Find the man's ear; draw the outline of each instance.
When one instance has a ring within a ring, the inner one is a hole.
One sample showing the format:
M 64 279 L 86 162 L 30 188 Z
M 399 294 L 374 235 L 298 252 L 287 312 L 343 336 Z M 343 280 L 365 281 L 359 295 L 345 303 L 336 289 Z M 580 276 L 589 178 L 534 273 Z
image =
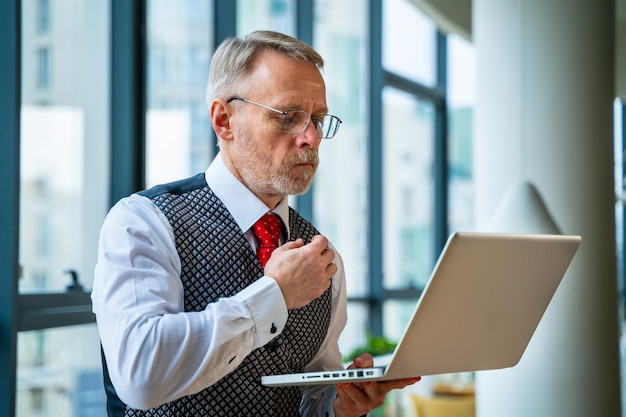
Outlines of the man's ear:
M 212 125 L 215 132 L 218 137 L 224 140 L 233 140 L 233 132 L 231 124 L 231 109 L 228 103 L 221 99 L 215 99 L 211 104 L 209 111 Z

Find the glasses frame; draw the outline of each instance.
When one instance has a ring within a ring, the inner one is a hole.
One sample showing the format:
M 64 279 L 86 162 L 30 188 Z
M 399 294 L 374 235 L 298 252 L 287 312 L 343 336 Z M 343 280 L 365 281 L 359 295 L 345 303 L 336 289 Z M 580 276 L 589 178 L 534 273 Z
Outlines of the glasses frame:
M 228 99 L 226 103 L 230 103 L 235 100 L 238 100 L 255 105 L 280 114 L 283 116 L 281 126 L 282 131 L 287 134 L 299 134 L 305 131 L 309 124 L 314 119 L 314 125 L 315 129 L 323 139 L 332 139 L 336 134 L 342 122 L 340 118 L 334 115 L 328 114 L 318 116 L 314 116 L 307 111 L 295 109 L 292 110 L 282 111 L 257 102 L 238 96 L 233 96 Z M 309 117 L 303 128 L 299 131 L 289 131 L 285 130 L 285 121 L 286 117 L 289 112 L 300 112 L 308 115 Z M 331 123 L 335 120 L 335 128 L 331 133 L 325 136 L 321 129 L 319 127 L 319 121 L 323 120 L 326 117 L 331 117 Z

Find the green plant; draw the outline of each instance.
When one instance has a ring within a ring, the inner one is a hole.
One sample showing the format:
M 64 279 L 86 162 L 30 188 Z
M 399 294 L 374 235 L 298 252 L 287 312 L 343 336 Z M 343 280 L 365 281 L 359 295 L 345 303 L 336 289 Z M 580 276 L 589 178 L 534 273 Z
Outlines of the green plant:
M 390 340 L 382 336 L 374 336 L 368 332 L 366 335 L 366 343 L 363 345 L 354 349 L 348 354 L 344 356 L 344 362 L 351 362 L 355 358 L 361 354 L 367 352 L 373 355 L 374 357 L 392 353 L 396 347 L 397 343 Z

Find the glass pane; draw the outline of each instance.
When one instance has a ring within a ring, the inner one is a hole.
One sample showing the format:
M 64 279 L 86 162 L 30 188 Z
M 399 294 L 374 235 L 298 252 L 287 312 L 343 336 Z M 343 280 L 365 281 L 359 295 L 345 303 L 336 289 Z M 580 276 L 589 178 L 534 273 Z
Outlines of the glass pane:
M 212 2 L 204 0 L 147 0 L 148 51 L 147 74 L 146 155 L 146 182 L 148 186 L 179 179 L 204 171 L 215 153 L 215 141 L 205 100 L 205 92 L 212 41 L 209 24 L 211 20 Z
M 367 16 L 366 2 L 355 2 L 343 0 L 331 2 L 316 2 L 314 31 L 315 35 L 314 44 L 325 60 L 324 76 L 326 81 L 329 112 L 338 116 L 343 122 L 336 136 L 332 139 L 323 141 L 320 147 L 320 164 L 313 186 L 314 212 L 315 224 L 333 243 L 341 254 L 346 266 L 348 296 L 362 296 L 368 293 L 367 200 L 368 171 L 367 166 L 367 70 L 366 66 Z
M 347 310 L 349 319 L 345 329 L 339 339 L 339 345 L 342 353 L 346 359 L 357 349 L 362 348 L 366 343 L 366 337 L 368 326 L 368 311 L 367 307 L 364 303 L 350 302 L 349 301 Z
M 95 325 L 82 325 L 39 331 L 22 332 L 18 334 L 17 382 L 16 399 L 16 417 L 56 417 L 60 416 L 71 417 L 101 417 L 106 415 L 106 400 L 103 386 L 99 339 Z
M 109 1 L 22 1 L 22 71 L 20 219 L 19 254 L 23 273 L 19 283 L 19 292 L 36 291 L 63 291 L 71 281 L 67 271 L 76 271 L 83 285 L 90 288 L 96 259 L 99 228 L 108 208 L 109 148 Z
M 384 128 L 383 147 L 383 202 L 383 266 L 384 284 L 387 289 L 420 288 L 424 286 L 430 274 L 433 263 L 434 184 L 433 173 L 434 156 L 435 110 L 431 102 L 420 101 L 417 97 L 386 86 L 383 92 L 383 124 Z
M 237 35 L 242 37 L 255 30 L 272 30 L 295 36 L 295 0 L 237 0 L 237 6 L 236 10 L 237 16 Z
M 394 300 L 392 301 L 386 301 L 383 306 L 383 322 L 384 336 L 397 343 L 402 335 L 405 328 L 410 319 L 415 307 L 416 301 L 414 300 L 404 301 Z
M 476 96 L 476 60 L 474 47 L 470 43 L 455 35 L 449 35 L 448 41 L 448 128 L 449 204 L 448 220 L 450 233 L 462 230 L 471 230 L 473 226 L 473 185 L 472 164 L 473 118 Z
M 437 82 L 436 77 L 436 25 L 428 18 L 409 0 L 384 0 L 383 5 L 383 65 L 386 70 L 396 73 L 404 77 L 428 86 L 435 86 Z

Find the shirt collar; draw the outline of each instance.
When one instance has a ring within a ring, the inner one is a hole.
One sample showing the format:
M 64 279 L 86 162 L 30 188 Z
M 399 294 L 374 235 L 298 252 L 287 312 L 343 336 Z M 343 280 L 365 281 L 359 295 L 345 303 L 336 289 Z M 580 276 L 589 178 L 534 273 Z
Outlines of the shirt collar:
M 233 175 L 225 164 L 219 152 L 205 172 L 205 180 L 217 197 L 221 200 L 233 217 L 240 228 L 244 233 L 264 214 L 270 211 L 280 216 L 286 228 L 287 236 L 289 236 L 289 214 L 288 197 L 283 198 L 275 208 L 270 210 L 263 202 Z

